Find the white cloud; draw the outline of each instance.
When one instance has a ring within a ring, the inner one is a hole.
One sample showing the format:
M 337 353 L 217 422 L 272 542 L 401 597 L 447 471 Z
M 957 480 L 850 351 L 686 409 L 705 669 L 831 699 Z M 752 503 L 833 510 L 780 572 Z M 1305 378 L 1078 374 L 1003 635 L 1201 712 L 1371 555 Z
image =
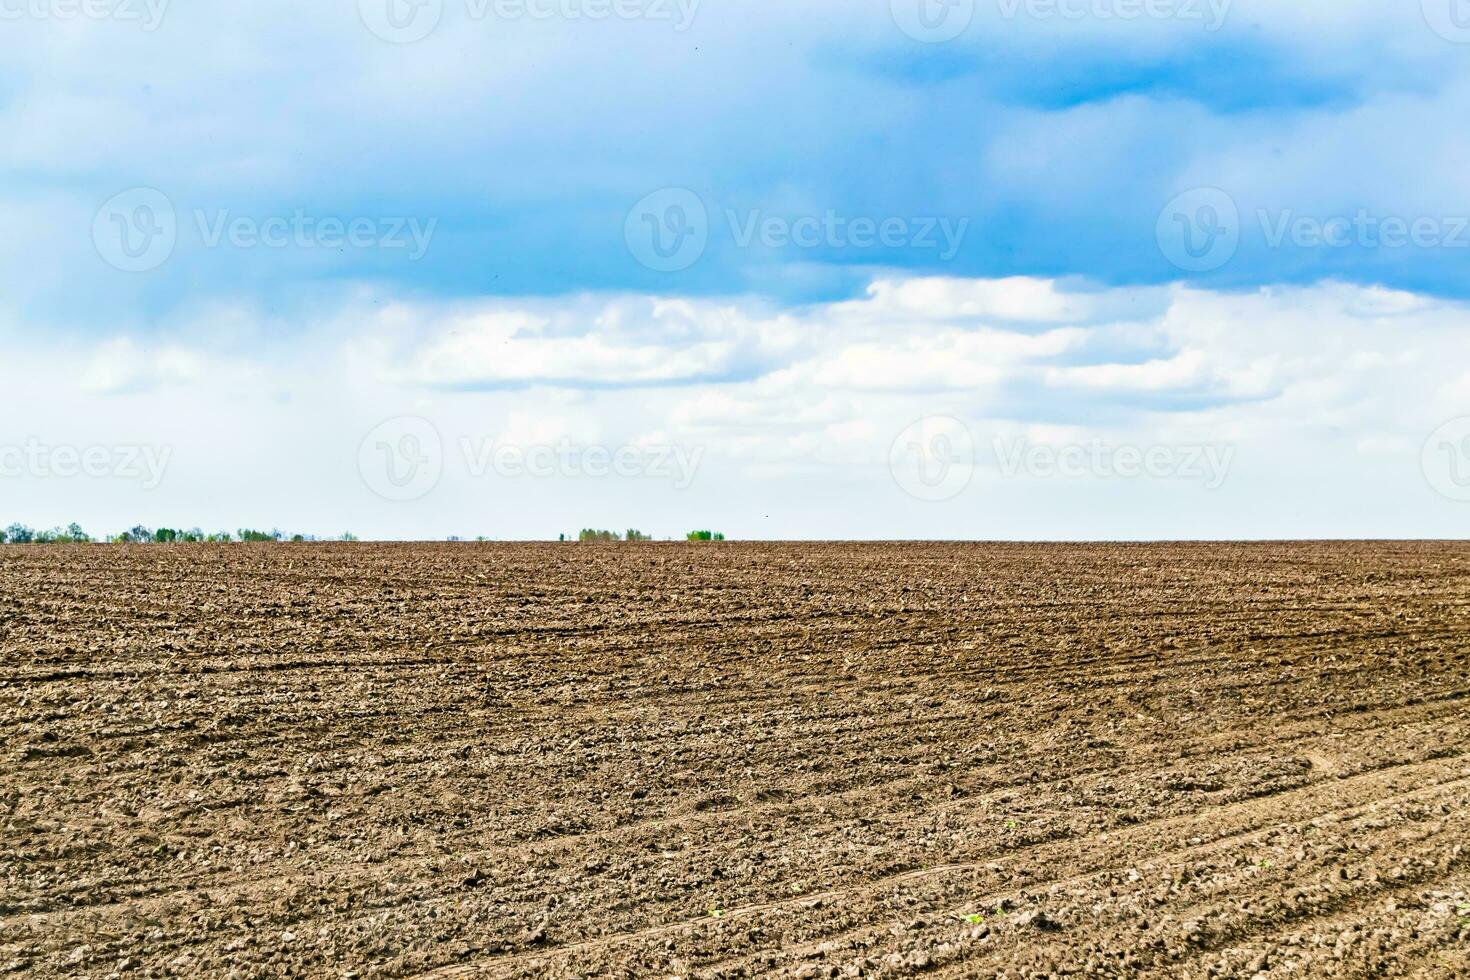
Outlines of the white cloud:
M 89 353 L 80 390 L 47 382 L 45 367 L 77 352 L 32 342 L 18 349 L 5 399 L 6 439 L 37 438 L 77 445 L 84 438 L 171 446 L 171 475 L 157 491 L 130 504 L 163 512 L 106 513 L 103 522 L 287 523 L 307 530 L 414 535 L 480 532 L 529 537 L 592 523 L 716 523 L 722 513 L 753 522 L 741 534 L 859 536 L 937 533 L 982 536 L 1059 535 L 1058 493 L 1069 517 L 1092 516 L 1095 534 L 1446 533 L 1464 515 L 1440 511 L 1419 470 L 1418 448 L 1441 422 L 1470 412 L 1470 311 L 1460 304 L 1335 283 L 1231 293 L 1167 289 L 1140 319 L 1092 322 L 1097 312 L 1128 300 L 1129 290 L 1073 290 L 1053 282 L 912 284 L 893 278 L 863 299 L 775 313 L 759 303 L 637 296 L 373 305 L 360 298 L 304 327 L 287 356 L 227 310 L 203 318 L 229 327 L 208 336 L 186 317 L 168 338 L 119 337 Z M 988 458 L 994 438 L 1081 444 L 1228 444 L 1235 452 L 1231 478 L 1219 491 L 1174 507 L 1156 495 L 1181 493 L 1175 486 L 1098 484 L 1089 495 L 1067 496 L 1065 486 L 1002 480 Z M 475 483 L 451 457 L 466 439 L 470 444 L 683 446 L 702 453 L 698 479 L 687 492 L 639 481 Z M 931 511 L 948 519 L 931 526 L 886 475 L 892 440 L 915 419 L 954 415 L 975 434 L 986 507 Z M 389 510 L 367 492 L 354 469 L 358 444 L 382 420 L 408 413 L 432 420 L 450 454 L 443 485 L 430 500 Z M 107 509 L 108 489 L 23 484 L 6 488 L 16 515 L 38 524 Z M 976 314 L 975 297 L 1009 296 L 994 323 Z M 1357 502 L 1336 512 L 1306 503 L 1307 491 Z M 892 319 L 892 296 L 926 297 Z M 263 345 L 243 355 L 239 338 Z
M 204 377 L 207 367 L 204 356 L 177 346 L 146 347 L 125 336 L 99 345 L 80 374 L 80 385 L 86 391 L 101 394 L 144 391 L 158 386 L 192 383 Z

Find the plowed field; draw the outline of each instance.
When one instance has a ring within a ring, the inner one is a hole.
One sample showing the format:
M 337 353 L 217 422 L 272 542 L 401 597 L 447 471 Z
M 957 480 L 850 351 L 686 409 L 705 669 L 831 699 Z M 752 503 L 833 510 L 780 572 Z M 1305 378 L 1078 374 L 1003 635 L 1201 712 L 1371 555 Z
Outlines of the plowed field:
M 0 547 L 0 974 L 92 976 L 933 976 L 1450 976 L 1470 974 L 1470 544 L 1089 545 L 636 545 L 315 545 Z

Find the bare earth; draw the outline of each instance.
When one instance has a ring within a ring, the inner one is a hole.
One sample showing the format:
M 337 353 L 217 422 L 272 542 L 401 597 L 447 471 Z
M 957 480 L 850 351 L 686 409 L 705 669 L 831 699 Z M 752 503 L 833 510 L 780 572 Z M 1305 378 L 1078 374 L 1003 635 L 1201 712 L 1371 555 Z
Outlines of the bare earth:
M 1470 974 L 1470 700 L 1470 544 L 1107 545 L 334 545 L 0 548 L 0 972 L 31 976 L 890 976 L 1453 976 Z

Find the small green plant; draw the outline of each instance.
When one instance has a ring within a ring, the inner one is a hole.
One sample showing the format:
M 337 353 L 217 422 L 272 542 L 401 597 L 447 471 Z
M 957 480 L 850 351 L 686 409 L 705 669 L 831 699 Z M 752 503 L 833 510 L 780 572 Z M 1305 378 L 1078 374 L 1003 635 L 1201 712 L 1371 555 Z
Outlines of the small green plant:
M 1008 831 L 1013 831 L 1017 829 L 1018 825 L 1014 819 L 1007 819 L 1004 824 L 1004 829 Z
M 720 918 L 724 916 L 725 910 L 716 908 L 712 908 L 709 913 L 712 918 Z
M 693 542 L 721 542 L 725 540 L 724 534 L 719 532 L 713 532 L 709 530 L 696 530 L 688 533 L 686 540 Z
M 973 925 L 976 924 L 983 924 L 986 920 L 985 914 L 973 913 L 967 915 L 964 917 L 965 921 Z

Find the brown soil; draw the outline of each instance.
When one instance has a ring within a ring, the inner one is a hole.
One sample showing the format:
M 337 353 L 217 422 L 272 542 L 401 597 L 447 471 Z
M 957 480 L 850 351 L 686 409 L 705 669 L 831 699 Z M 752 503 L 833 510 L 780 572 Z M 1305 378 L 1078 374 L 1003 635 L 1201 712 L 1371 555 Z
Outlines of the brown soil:
M 1470 973 L 1470 700 L 1470 544 L 1108 545 L 507 545 L 2 548 L 0 563 L 0 971 L 31 975 L 626 976 L 1060 976 L 1452 976 Z

